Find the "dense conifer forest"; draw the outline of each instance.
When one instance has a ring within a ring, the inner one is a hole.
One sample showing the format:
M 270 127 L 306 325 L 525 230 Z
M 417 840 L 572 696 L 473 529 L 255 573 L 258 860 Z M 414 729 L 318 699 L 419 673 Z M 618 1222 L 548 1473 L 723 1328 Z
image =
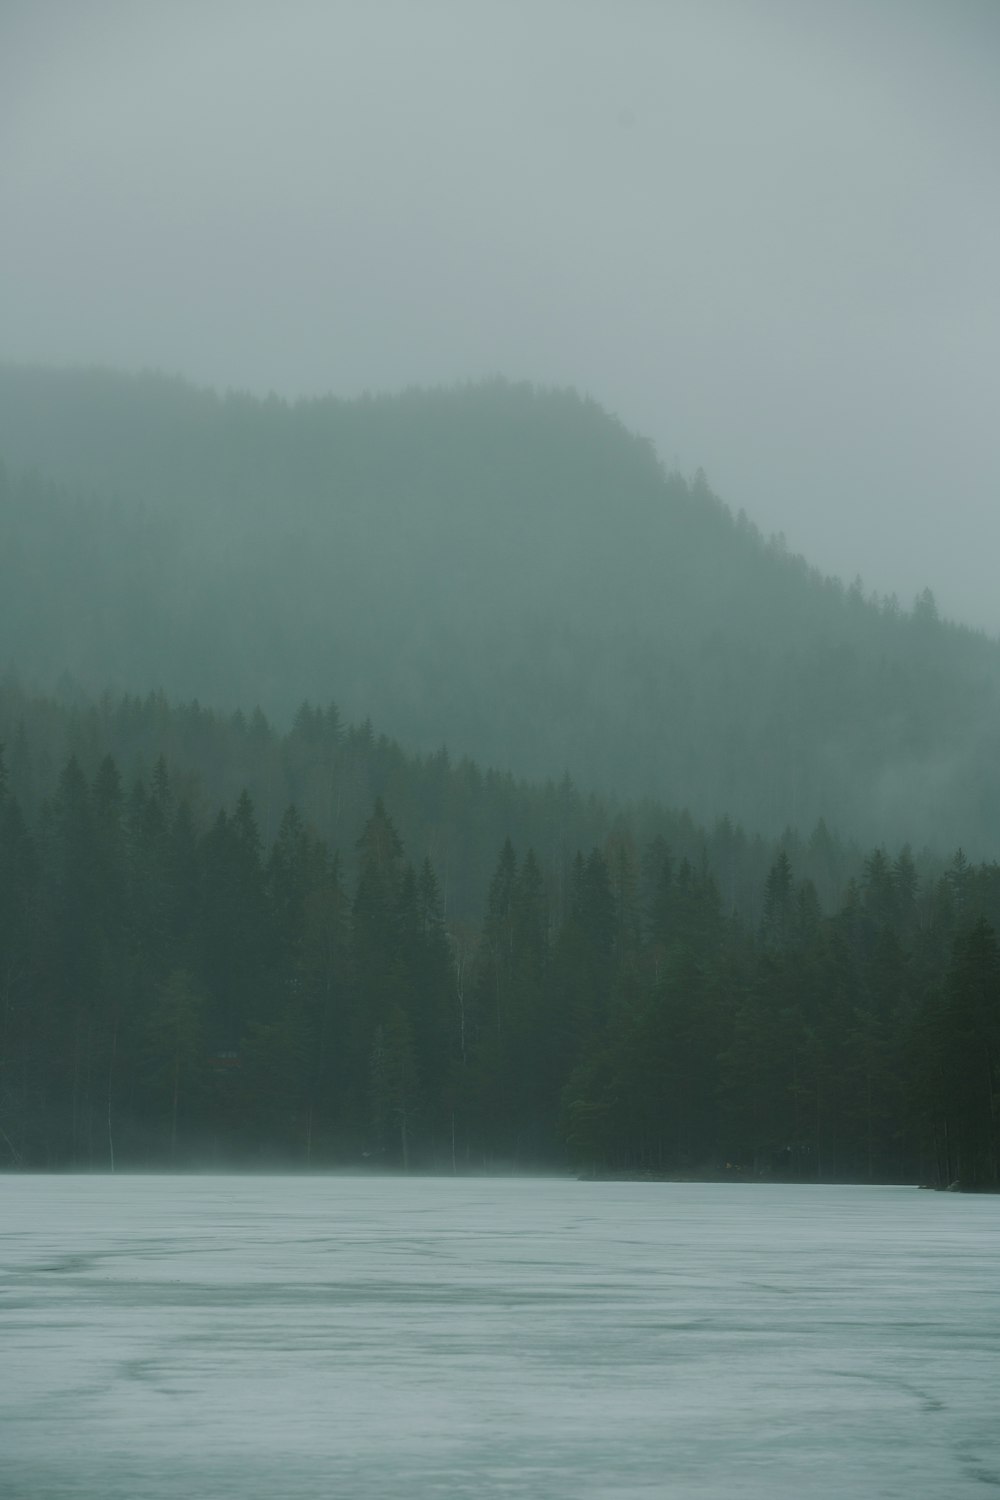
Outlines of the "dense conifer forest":
M 17 1167 L 374 1166 L 459 1171 L 548 1167 L 603 1173 L 681 1173 L 996 1186 L 1000 1073 L 1000 867 L 885 850 L 844 848 L 821 826 L 809 840 L 752 841 L 726 821 L 707 832 L 686 815 L 647 805 L 613 809 L 565 784 L 535 787 L 439 756 L 411 756 L 367 726 L 347 727 L 334 709 L 303 708 L 286 736 L 263 719 L 223 718 L 157 698 L 65 706 L 6 684 L 0 697 L 5 750 L 0 778 L 0 1158 Z M 242 770 L 273 799 L 232 788 Z M 293 788 L 306 811 L 276 801 Z
M 1000 1143 L 1000 790 L 1000 643 L 941 621 L 927 592 L 909 609 L 821 576 L 728 511 L 703 481 L 665 473 L 651 448 L 583 398 L 502 383 L 349 402 L 218 397 L 173 380 L 0 368 L 0 936 L 0 1160 L 9 1167 L 327 1166 L 775 1177 L 997 1186 Z
M 296 403 L 206 392 L 163 376 L 0 368 L 0 662 L 47 692 L 160 692 L 230 711 L 255 705 L 285 729 L 303 701 L 336 701 L 354 723 L 370 719 L 413 751 L 439 748 L 542 781 L 570 772 L 579 785 L 614 797 L 654 797 L 709 824 L 724 815 L 770 837 L 824 820 L 858 842 L 964 847 L 977 859 L 1000 850 L 1000 795 L 994 768 L 1000 739 L 1000 644 L 938 619 L 931 593 L 901 604 L 822 576 L 726 508 L 703 480 L 665 472 L 650 445 L 578 395 L 496 382 L 454 390 Z

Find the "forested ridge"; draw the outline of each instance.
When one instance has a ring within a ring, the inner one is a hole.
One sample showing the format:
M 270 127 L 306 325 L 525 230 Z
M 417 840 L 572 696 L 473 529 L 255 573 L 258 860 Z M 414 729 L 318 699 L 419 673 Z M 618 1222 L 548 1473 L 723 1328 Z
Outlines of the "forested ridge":
M 0 1154 L 9 1166 L 94 1168 L 185 1165 L 376 1166 L 458 1170 L 558 1167 L 600 1172 L 686 1173 L 996 1186 L 1000 1073 L 1000 867 L 955 855 L 943 866 L 902 849 L 845 850 L 825 830 L 767 845 L 726 822 L 707 832 L 686 815 L 647 806 L 612 810 L 564 785 L 536 788 L 441 758 L 410 756 L 367 726 L 347 727 L 334 709 L 302 708 L 290 733 L 149 697 L 67 707 L 6 684 L 0 702 L 5 747 L 0 793 Z M 295 806 L 267 814 L 247 790 L 219 798 L 208 787 L 233 775 L 239 752 L 262 784 L 321 786 L 327 809 L 348 786 L 363 801 L 329 841 Z M 740 840 L 759 876 L 726 892 L 725 857 Z M 454 815 L 450 902 L 444 899 L 444 830 Z M 843 883 L 825 902 L 805 866 Z M 400 837 L 397 803 L 415 843 Z
M 651 446 L 580 396 L 502 383 L 346 401 L 225 398 L 161 376 L 0 368 L 0 661 L 49 691 L 164 693 L 230 710 L 256 705 L 286 729 L 302 701 L 337 702 L 354 723 L 369 718 L 415 751 L 432 752 L 445 741 L 453 753 L 543 781 L 570 772 L 579 785 L 623 798 L 654 797 L 708 824 L 724 815 L 768 836 L 826 821 L 857 841 L 956 847 L 989 859 L 1000 849 L 1000 644 L 939 619 L 929 592 L 909 607 L 822 576 L 729 511 L 703 481 L 664 472 Z
M 207 1164 L 682 1173 L 997 1186 L 1000 1139 L 1000 783 L 1000 644 L 940 620 L 928 592 L 909 609 L 823 577 L 728 510 L 703 481 L 665 473 L 651 447 L 580 396 L 503 383 L 341 402 L 220 397 L 162 377 L 0 368 L 0 876 L 0 1160 L 9 1166 L 94 1168 Z

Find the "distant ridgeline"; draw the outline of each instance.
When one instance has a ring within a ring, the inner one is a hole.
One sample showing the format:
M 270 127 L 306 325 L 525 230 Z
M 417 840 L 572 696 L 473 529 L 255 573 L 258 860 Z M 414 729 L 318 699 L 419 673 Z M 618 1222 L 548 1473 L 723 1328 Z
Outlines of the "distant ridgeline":
M 453 1170 L 574 1165 L 594 1172 L 687 1173 L 997 1186 L 1000 1149 L 1000 869 L 955 856 L 945 868 L 877 848 L 866 857 L 841 847 L 821 826 L 807 844 L 750 840 L 726 821 L 710 832 L 650 804 L 615 812 L 564 782 L 535 788 L 439 755 L 412 757 L 368 727 L 344 728 L 335 710 L 301 709 L 289 734 L 276 734 L 262 716 L 224 718 L 156 696 L 64 705 L 29 695 L 9 680 L 0 690 L 0 1162 L 30 1168 L 173 1165 L 375 1165 Z
M 0 649 L 28 682 L 85 691 L 157 689 L 225 709 L 252 703 L 286 726 L 301 702 L 335 699 L 355 722 L 369 716 L 412 748 L 429 752 L 445 740 L 455 753 L 539 779 L 571 771 L 579 785 L 622 797 L 654 796 L 707 822 L 724 815 L 773 836 L 789 824 L 807 831 L 821 819 L 859 840 L 967 849 L 976 858 L 1000 853 L 1000 644 L 938 620 L 930 594 L 910 612 L 823 577 L 731 515 L 704 485 L 664 473 L 649 445 L 577 395 L 501 383 L 351 401 L 224 398 L 163 377 L 0 368 L 0 607 Z

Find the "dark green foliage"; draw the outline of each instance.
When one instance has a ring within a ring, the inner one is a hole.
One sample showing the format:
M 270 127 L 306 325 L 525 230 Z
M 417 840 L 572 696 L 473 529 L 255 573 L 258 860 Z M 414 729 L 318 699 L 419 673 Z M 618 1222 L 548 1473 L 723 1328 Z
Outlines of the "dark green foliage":
M 300 702 L 333 694 L 352 718 L 372 717 L 425 754 L 441 745 L 532 777 L 560 777 L 568 762 L 582 784 L 626 797 L 658 796 L 706 821 L 725 814 L 769 835 L 825 817 L 856 838 L 965 846 L 981 858 L 1000 849 L 1000 805 L 993 761 L 1000 725 L 1000 645 L 940 620 L 926 592 L 910 613 L 824 578 L 728 512 L 699 476 L 692 484 L 662 471 L 650 446 L 579 396 L 502 383 L 349 402 L 224 399 L 163 378 L 0 368 L 0 447 L 11 475 L 0 503 L 0 638 L 27 679 L 66 693 L 157 689 L 220 706 L 253 703 L 296 731 L 286 799 L 253 793 L 266 838 L 286 800 L 324 806 L 323 827 L 371 802 L 370 788 L 330 788 L 329 758 L 340 728 Z M 729 868 L 715 870 L 727 908 Z M 815 880 L 824 903 L 841 893 Z
M 972 864 L 960 850 L 944 868 L 878 847 L 865 857 L 845 853 L 825 828 L 804 846 L 790 829 L 777 847 L 749 840 L 726 822 L 709 835 L 686 817 L 647 806 L 614 817 L 563 785 L 538 791 L 436 758 L 408 760 L 394 745 L 307 708 L 284 739 L 257 720 L 221 721 L 153 699 L 66 710 L 7 688 L 10 712 L 21 729 L 21 779 L 42 797 L 24 812 L 9 777 L 0 776 L 0 1159 L 15 1167 L 222 1163 L 358 1164 L 445 1169 L 573 1164 L 594 1171 L 737 1174 L 828 1180 L 915 1180 L 995 1187 L 1000 1155 L 1000 866 Z M 220 808 L 204 788 L 223 775 L 245 775 L 273 798 L 302 776 L 311 809 L 370 794 L 342 857 L 293 804 L 264 835 L 256 797 L 244 789 Z M 545 857 L 505 836 L 485 845 L 502 822 L 531 831 Z M 412 863 L 390 791 L 428 851 Z M 168 760 L 189 733 L 205 775 Z M 816 888 L 853 869 L 838 900 L 821 904 Z M 132 756 L 127 775 L 102 737 Z
M 26 816 L 34 817 L 52 796 L 65 762 L 72 755 L 91 781 L 109 750 L 120 770 L 128 835 L 144 848 L 148 899 L 163 902 L 166 866 L 190 860 L 191 818 L 234 806 L 244 789 L 252 802 L 259 841 L 267 849 L 275 842 L 285 810 L 294 805 L 311 835 L 340 851 L 343 878 L 354 884 L 364 828 L 380 795 L 391 805 L 398 836 L 417 864 L 429 857 L 437 874 L 442 913 L 450 921 L 479 920 L 498 849 L 508 835 L 520 848 L 531 848 L 551 904 L 549 920 L 561 923 L 570 902 L 568 869 L 576 849 L 608 845 L 609 873 L 616 900 L 616 940 L 624 954 L 650 898 L 635 850 L 656 839 L 666 840 L 678 856 L 725 872 L 725 905 L 758 915 L 765 874 L 776 853 L 773 843 L 750 838 L 724 818 L 711 831 L 698 827 L 688 815 L 650 802 L 621 806 L 580 794 L 569 779 L 533 785 L 465 761 L 452 763 L 445 750 L 429 756 L 410 755 L 366 724 L 348 727 L 333 704 L 322 710 L 304 704 L 288 734 L 279 733 L 259 715 L 216 715 L 196 704 L 172 707 L 161 694 L 63 703 L 28 693 L 11 677 L 0 681 L 0 741 L 13 745 L 10 784 Z M 815 858 L 810 847 L 802 854 L 802 869 L 823 886 L 826 906 L 838 901 L 848 875 L 861 872 L 860 852 L 827 835 Z M 175 813 L 182 809 L 181 824 L 168 835 Z M 176 924 L 181 915 L 163 913 L 163 920 Z

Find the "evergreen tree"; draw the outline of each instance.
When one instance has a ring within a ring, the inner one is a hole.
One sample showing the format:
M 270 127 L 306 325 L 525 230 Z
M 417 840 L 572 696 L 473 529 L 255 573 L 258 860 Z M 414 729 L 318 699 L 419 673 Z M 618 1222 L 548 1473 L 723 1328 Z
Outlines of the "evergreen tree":
M 167 1124 L 167 1158 L 172 1165 L 176 1162 L 179 1124 L 183 1119 L 195 1116 L 207 1083 L 207 1054 L 205 1028 L 206 1001 L 192 975 L 182 970 L 173 970 L 157 989 L 147 1028 L 149 1077 L 152 1094 L 165 1109 Z
M 382 1144 L 390 1143 L 398 1131 L 399 1159 L 404 1171 L 409 1169 L 413 1124 L 418 1111 L 418 1072 L 411 1025 L 401 1006 L 395 1004 L 390 1011 L 385 1022 L 376 1028 L 373 1044 L 371 1065 L 372 1091 L 372 1115 L 377 1137 Z

